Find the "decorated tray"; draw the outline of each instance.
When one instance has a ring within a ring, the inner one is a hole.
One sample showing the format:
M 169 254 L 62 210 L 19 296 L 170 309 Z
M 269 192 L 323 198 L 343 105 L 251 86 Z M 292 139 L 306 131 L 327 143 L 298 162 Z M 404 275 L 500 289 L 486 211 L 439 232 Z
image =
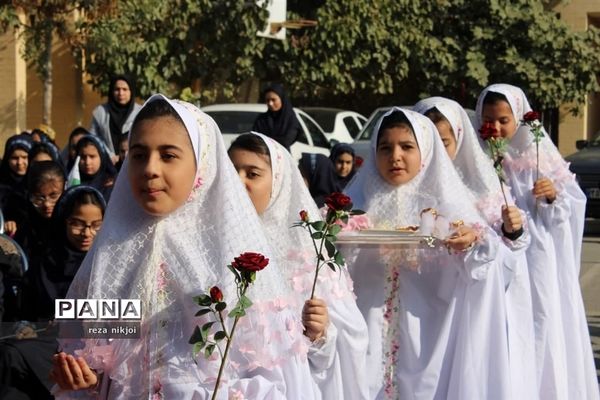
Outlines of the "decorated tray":
M 436 247 L 441 244 L 440 240 L 434 237 L 420 234 L 419 231 L 405 230 L 387 230 L 365 229 L 365 230 L 341 232 L 338 236 L 336 243 L 341 245 L 348 244 L 381 245 L 408 245 L 417 246 Z

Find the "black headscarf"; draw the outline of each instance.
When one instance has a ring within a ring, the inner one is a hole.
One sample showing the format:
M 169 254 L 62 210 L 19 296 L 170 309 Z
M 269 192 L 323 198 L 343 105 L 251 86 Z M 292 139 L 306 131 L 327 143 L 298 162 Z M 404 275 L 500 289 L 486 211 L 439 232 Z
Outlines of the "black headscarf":
M 299 165 L 301 171 L 304 177 L 308 180 L 309 186 L 309 190 L 318 207 L 322 207 L 327 196 L 334 192 L 341 192 L 343 189 L 338 180 L 334 166 L 330 159 L 321 154 L 315 154 L 303 153 L 300 160 Z
M 354 161 L 355 159 L 355 152 L 353 148 L 349 144 L 343 143 L 337 143 L 332 149 L 329 157 L 333 164 L 335 170 L 335 164 L 336 160 L 339 155 L 347 153 L 351 155 L 353 160 L 352 163 L 352 169 L 346 177 L 342 177 L 336 174 L 338 181 L 343 190 L 346 186 L 354 176 L 356 172 Z
M 274 84 L 269 86 L 263 91 L 261 96 L 264 102 L 267 92 L 274 92 L 280 97 L 282 105 L 281 109 L 275 112 L 268 110 L 264 113 L 259 115 L 254 123 L 252 130 L 266 135 L 272 138 L 289 150 L 290 146 L 296 141 L 300 127 L 299 122 L 294 111 L 293 106 L 285 94 L 283 87 L 279 84 Z
M 27 301 L 29 307 L 25 307 L 27 317 L 31 320 L 45 320 L 53 318 L 54 310 L 54 300 L 64 298 L 73 279 L 87 253 L 72 248 L 68 241 L 66 233 L 67 225 L 66 221 L 74 211 L 75 204 L 79 202 L 84 195 L 89 194 L 95 197 L 104 215 L 106 204 L 101 193 L 92 187 L 86 186 L 76 186 L 65 191 L 57 203 L 52 215 L 53 231 L 52 238 L 47 249 L 38 256 L 34 256 L 27 274 Z
M 84 185 L 90 186 L 98 190 L 103 195 L 106 202 L 108 202 L 117 173 L 117 171 L 103 142 L 96 135 L 86 135 L 81 138 L 77 144 L 77 154 L 80 154 L 83 148 L 89 145 L 93 145 L 97 150 L 100 156 L 101 162 L 99 170 L 93 175 L 86 175 L 80 169 L 81 184 Z
M 108 109 L 110 117 L 109 120 L 110 133 L 113 144 L 116 148 L 119 139 L 123 134 L 122 129 L 129 115 L 133 112 L 135 104 L 135 97 L 136 93 L 134 81 L 127 76 L 123 75 L 117 75 L 112 78 L 110 82 L 108 96 Z M 114 97 L 113 93 L 116 84 L 119 80 L 127 82 L 131 93 L 130 101 L 124 105 L 119 104 Z
M 5 145 L 4 155 L 0 164 L 0 183 L 12 187 L 19 195 L 26 195 L 26 182 L 25 175 L 21 176 L 16 175 L 10 168 L 9 163 L 10 157 L 15 150 L 19 149 L 29 153 L 33 144 L 31 137 L 27 135 L 15 135 L 8 139 Z
M 33 158 L 37 155 L 41 153 L 45 153 L 49 155 L 53 161 L 60 165 L 64 172 L 64 166 L 61 159 L 59 149 L 51 142 L 40 142 L 38 143 L 34 143 L 29 153 L 29 166 L 31 165 Z

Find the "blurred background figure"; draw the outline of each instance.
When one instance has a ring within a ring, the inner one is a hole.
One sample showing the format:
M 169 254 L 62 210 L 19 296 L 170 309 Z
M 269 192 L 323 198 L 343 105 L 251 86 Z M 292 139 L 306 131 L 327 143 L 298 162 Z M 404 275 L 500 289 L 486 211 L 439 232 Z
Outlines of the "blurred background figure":
M 267 112 L 260 114 L 255 121 L 252 130 L 266 135 L 272 138 L 281 144 L 289 151 L 290 147 L 296 140 L 300 129 L 300 125 L 293 108 L 293 106 L 285 94 L 283 86 L 279 84 L 272 84 L 263 91 L 261 97 L 266 104 L 268 108 Z
M 355 158 L 355 153 L 353 148 L 349 145 L 345 143 L 338 143 L 333 147 L 329 158 L 333 162 L 338 181 L 342 190 L 343 190 L 356 173 Z
M 342 192 L 342 187 L 340 183 L 333 164 L 329 158 L 321 154 L 313 154 L 303 153 L 299 163 L 299 169 L 309 189 L 310 193 L 318 207 L 322 207 L 327 196 L 334 192 Z

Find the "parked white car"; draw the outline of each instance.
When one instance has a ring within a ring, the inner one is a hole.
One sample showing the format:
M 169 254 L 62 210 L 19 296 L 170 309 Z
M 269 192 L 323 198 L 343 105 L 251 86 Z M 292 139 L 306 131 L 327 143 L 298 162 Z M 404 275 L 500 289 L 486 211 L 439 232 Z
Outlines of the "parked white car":
M 323 130 L 331 143 L 332 140 L 343 143 L 352 143 L 357 136 L 367 120 L 364 116 L 357 112 L 334 108 L 318 107 L 302 107 L 301 109 L 313 118 Z
M 221 131 L 227 148 L 239 134 L 251 131 L 253 125 L 258 115 L 267 111 L 267 104 L 253 103 L 233 103 L 229 104 L 218 104 L 202 107 L 201 109 L 215 120 Z M 295 159 L 300 160 L 302 153 L 312 153 L 323 154 L 329 157 L 330 149 L 330 145 L 328 140 L 323 131 L 315 121 L 307 114 L 298 108 L 294 108 L 297 117 L 301 127 L 298 139 L 290 148 L 290 152 Z

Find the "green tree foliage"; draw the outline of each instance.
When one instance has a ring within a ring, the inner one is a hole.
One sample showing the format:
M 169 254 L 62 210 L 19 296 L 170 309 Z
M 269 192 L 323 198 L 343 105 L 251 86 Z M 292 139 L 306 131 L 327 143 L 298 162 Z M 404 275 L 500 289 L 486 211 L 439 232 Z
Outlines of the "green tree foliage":
M 557 2 L 522 0 L 427 0 L 423 1 L 401 0 L 383 0 L 375 2 L 347 0 L 321 3 L 313 15 L 319 22 L 316 28 L 292 32 L 291 39 L 285 42 L 270 42 L 264 64 L 267 77 L 273 79 L 284 78 L 289 88 L 300 98 L 312 98 L 316 95 L 335 97 L 341 103 L 371 102 L 372 106 L 380 104 L 408 104 L 424 96 L 439 94 L 455 98 L 472 107 L 480 90 L 492 82 L 507 82 L 523 87 L 537 105 L 547 108 L 570 102 L 581 104 L 589 92 L 598 89 L 596 77 L 600 70 L 600 37 L 597 31 L 573 32 L 548 7 Z M 291 0 L 289 8 L 302 12 L 299 2 Z M 292 18 L 304 16 L 292 13 Z
M 262 29 L 266 20 L 266 11 L 253 2 L 229 0 L 123 0 L 118 2 L 112 12 L 90 22 L 83 28 L 86 33 L 85 53 L 87 70 L 91 75 L 94 86 L 105 91 L 108 85 L 108 76 L 112 73 L 128 73 L 138 82 L 138 92 L 142 97 L 158 91 L 178 96 L 186 87 L 185 93 L 190 94 L 190 85 L 194 90 L 194 96 L 200 95 L 200 100 L 213 100 L 217 94 L 231 96 L 236 85 L 255 74 L 254 61 L 262 51 L 264 40 L 256 36 L 256 32 Z

